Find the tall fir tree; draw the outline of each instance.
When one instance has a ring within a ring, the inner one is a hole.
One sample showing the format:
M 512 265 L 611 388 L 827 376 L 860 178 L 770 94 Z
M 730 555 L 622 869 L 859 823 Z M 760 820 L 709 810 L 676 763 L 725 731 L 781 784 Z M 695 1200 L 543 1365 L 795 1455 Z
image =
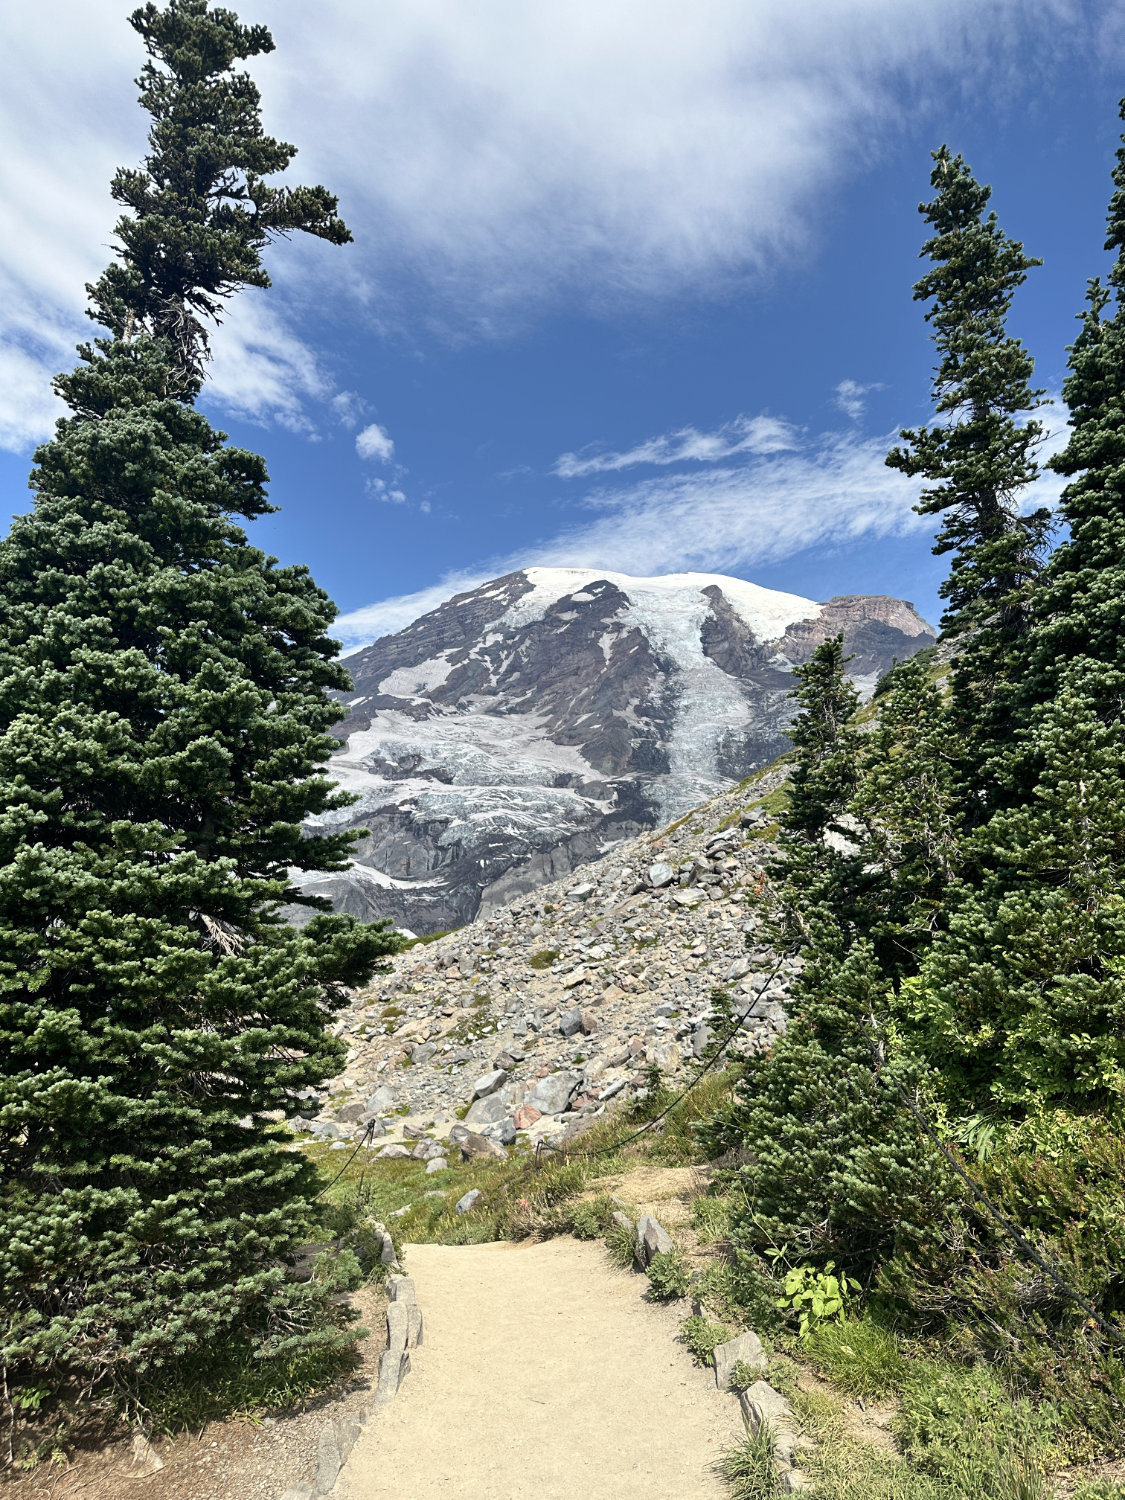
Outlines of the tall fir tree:
M 977 182 L 962 157 L 943 146 L 933 154 L 933 200 L 919 209 L 934 232 L 921 249 L 934 265 L 914 286 L 914 299 L 932 304 L 926 312 L 939 358 L 932 389 L 938 422 L 901 433 L 905 445 L 888 453 L 887 465 L 928 481 L 916 509 L 943 518 L 933 551 L 952 555 L 950 573 L 940 591 L 948 603 L 941 623 L 946 638 L 963 640 L 953 671 L 953 701 L 959 730 L 976 774 L 1010 731 L 1009 683 L 1018 646 L 1027 630 L 1030 601 L 1053 524 L 1045 507 L 1021 515 L 1021 495 L 1039 471 L 1033 452 L 1043 436 L 1042 424 L 1027 415 L 1039 405 L 1042 392 L 1032 388 L 1033 359 L 1005 327 L 1014 294 L 1039 261 L 1026 256 L 1021 243 L 1008 239 L 988 205 L 992 189 Z M 975 798 L 971 810 L 983 819 L 990 804 L 987 796 Z
M 789 1030 L 766 1054 L 748 1058 L 732 1104 L 700 1132 L 710 1150 L 741 1147 L 751 1158 L 739 1171 L 743 1213 L 734 1237 L 743 1250 L 758 1253 L 784 1244 L 790 1260 L 838 1260 L 851 1271 L 869 1271 L 892 1249 L 900 1229 L 925 1222 L 938 1178 L 902 1099 L 902 1089 L 916 1086 L 917 1071 L 908 1060 L 887 1051 L 884 1023 L 890 1007 L 891 986 L 870 939 L 872 892 L 882 877 L 870 864 L 861 822 L 851 811 L 860 781 L 861 750 L 852 722 L 859 698 L 846 676 L 842 636 L 823 643 L 797 674 L 799 713 L 790 730 L 794 745 L 789 807 L 783 817 L 780 856 L 772 872 L 780 914 L 774 929 L 803 959 L 792 992 Z
M 324 188 L 274 190 L 262 178 L 286 166 L 294 150 L 262 134 L 256 88 L 233 64 L 272 48 L 268 33 L 200 0 L 176 0 L 132 15 L 150 55 L 139 84 L 154 121 L 144 169 L 117 173 L 119 259 L 93 287 L 91 313 L 111 334 L 81 348 L 82 364 L 55 384 L 71 411 L 36 455 L 34 511 L 18 519 L 0 549 L 0 1292 L 4 1313 L 0 1358 L 6 1382 L 127 1398 L 174 1363 L 235 1348 L 266 1355 L 340 1343 L 345 1334 L 330 1286 L 295 1278 L 295 1253 L 313 1227 L 317 1176 L 303 1154 L 285 1152 L 274 1119 L 295 1114 L 298 1093 L 338 1072 L 343 1050 L 326 1029 L 333 1013 L 400 940 L 321 910 L 300 932 L 280 919 L 281 905 L 303 900 L 292 872 L 343 867 L 351 836 L 301 837 L 302 819 L 345 804 L 324 772 L 337 710 L 327 694 L 348 684 L 327 634 L 335 609 L 302 567 L 283 567 L 248 543 L 240 522 L 269 511 L 262 458 L 230 446 L 194 406 L 207 347 L 204 322 L 239 285 L 267 285 L 259 254 L 273 235 L 299 229 L 340 243 L 349 236 Z
M 1017 729 L 996 759 L 1001 806 L 972 840 L 971 859 L 979 878 L 955 889 L 949 936 L 937 945 L 919 984 L 922 1026 L 931 1048 L 947 1058 L 950 1081 L 967 1105 L 1018 1113 L 1051 1107 L 1120 1110 L 1125 1067 L 1125 939 L 1120 893 L 1125 880 L 1125 749 L 1125 228 L 1125 143 L 1117 155 L 1105 248 L 1118 252 L 1106 287 L 1094 280 L 1062 392 L 1071 414 L 1071 440 L 1052 465 L 1072 479 L 1061 499 L 1068 537 L 1052 556 L 1034 600 L 1033 625 L 1023 645 L 1011 696 Z

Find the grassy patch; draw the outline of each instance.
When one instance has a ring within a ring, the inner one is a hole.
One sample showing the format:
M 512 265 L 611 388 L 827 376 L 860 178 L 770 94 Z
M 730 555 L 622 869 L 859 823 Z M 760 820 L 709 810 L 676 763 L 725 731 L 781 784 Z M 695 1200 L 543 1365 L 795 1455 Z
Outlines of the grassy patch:
M 534 953 L 528 960 L 529 966 L 535 970 L 548 970 L 560 958 L 560 950 L 547 949 Z
M 740 1444 L 727 1450 L 720 1460 L 719 1471 L 730 1487 L 731 1500 L 769 1500 L 784 1493 L 780 1477 L 775 1469 L 773 1461 L 774 1434 L 768 1424 L 764 1424 L 756 1436 L 749 1436 Z
M 843 1390 L 864 1399 L 884 1397 L 902 1390 L 909 1374 L 910 1362 L 892 1333 L 865 1318 L 859 1321 L 823 1324 L 813 1332 L 804 1350 L 818 1368 Z

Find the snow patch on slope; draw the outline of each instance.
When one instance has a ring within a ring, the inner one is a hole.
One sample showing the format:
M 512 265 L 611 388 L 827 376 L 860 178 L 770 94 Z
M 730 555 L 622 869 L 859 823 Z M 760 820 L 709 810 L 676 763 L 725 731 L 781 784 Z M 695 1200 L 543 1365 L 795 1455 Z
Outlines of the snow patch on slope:
M 794 622 L 819 616 L 821 605 L 802 597 L 773 590 L 727 576 L 691 572 L 643 578 L 605 570 L 531 567 L 522 571 L 533 587 L 507 610 L 496 624 L 502 628 L 518 628 L 542 619 L 550 607 L 568 595 L 581 594 L 590 584 L 604 580 L 614 585 L 633 602 L 662 600 L 666 615 L 668 603 L 684 610 L 694 610 L 697 599 L 706 613 L 710 605 L 702 592 L 707 587 L 718 587 L 760 643 L 779 639 Z M 643 614 L 637 609 L 635 623 L 644 624 Z

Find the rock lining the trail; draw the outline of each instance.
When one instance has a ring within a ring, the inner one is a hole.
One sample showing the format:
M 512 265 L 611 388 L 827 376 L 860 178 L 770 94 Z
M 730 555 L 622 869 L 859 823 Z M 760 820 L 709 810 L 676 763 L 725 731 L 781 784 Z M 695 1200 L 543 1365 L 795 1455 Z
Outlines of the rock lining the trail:
M 388 1280 L 386 1318 L 387 1346 L 380 1358 L 378 1380 L 372 1400 L 359 1410 L 326 1423 L 320 1431 L 313 1477 L 291 1486 L 282 1493 L 278 1500 L 314 1500 L 331 1494 L 360 1433 L 379 1409 L 393 1400 L 410 1368 L 410 1351 L 422 1345 L 424 1327 L 413 1278 L 397 1274 Z

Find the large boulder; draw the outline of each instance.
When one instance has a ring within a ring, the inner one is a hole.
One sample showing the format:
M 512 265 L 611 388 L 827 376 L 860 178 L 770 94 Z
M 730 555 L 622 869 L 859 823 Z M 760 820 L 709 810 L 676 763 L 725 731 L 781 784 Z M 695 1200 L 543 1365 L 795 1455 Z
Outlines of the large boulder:
M 567 1071 L 559 1071 L 539 1080 L 528 1094 L 524 1102 L 545 1115 L 558 1115 L 565 1111 L 581 1080 L 581 1075 Z
M 507 1072 L 502 1068 L 497 1068 L 477 1078 L 473 1086 L 473 1096 L 475 1100 L 482 1099 L 495 1093 L 507 1080 Z
M 509 1112 L 509 1108 L 500 1094 L 494 1094 L 477 1099 L 470 1107 L 465 1117 L 465 1123 L 472 1128 L 495 1123 L 505 1118 Z

